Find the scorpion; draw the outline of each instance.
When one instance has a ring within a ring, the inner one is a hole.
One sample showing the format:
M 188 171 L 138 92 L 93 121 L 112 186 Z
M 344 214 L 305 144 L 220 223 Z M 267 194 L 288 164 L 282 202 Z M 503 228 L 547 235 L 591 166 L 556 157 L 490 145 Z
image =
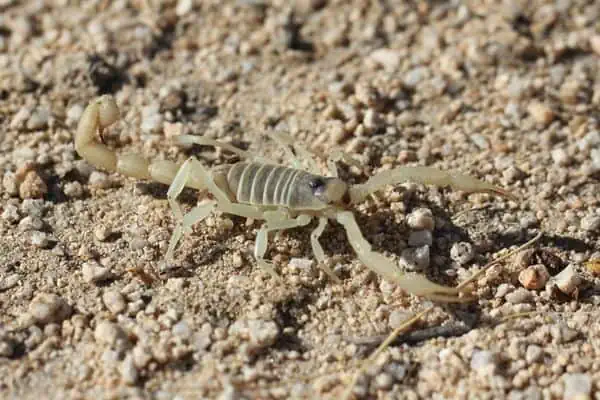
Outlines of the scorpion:
M 209 170 L 193 156 L 181 164 L 166 160 L 149 161 L 136 153 L 118 154 L 105 145 L 101 132 L 120 119 L 120 111 L 113 96 L 104 95 L 92 101 L 83 112 L 75 134 L 75 149 L 82 158 L 97 168 L 135 178 L 155 181 L 168 185 L 167 199 L 177 222 L 171 237 L 166 254 L 167 261 L 172 259 L 175 248 L 184 234 L 191 233 L 191 226 L 217 211 L 266 222 L 258 229 L 254 250 L 254 255 L 258 265 L 278 278 L 272 262 L 265 260 L 269 233 L 308 225 L 315 217 L 319 220 L 310 237 L 311 247 L 320 267 L 335 283 L 341 281 L 326 264 L 326 256 L 319 240 L 329 220 L 335 220 L 344 227 L 350 245 L 365 266 L 410 294 L 444 302 L 463 302 L 463 289 L 439 285 L 416 273 L 402 273 L 394 262 L 375 250 L 364 237 L 350 208 L 362 202 L 370 195 L 388 186 L 410 181 L 422 184 L 451 187 L 468 193 L 483 192 L 514 198 L 510 193 L 491 184 L 466 175 L 421 166 L 390 169 L 370 177 L 365 183 L 350 184 L 339 178 L 336 162 L 355 160 L 338 150 L 331 153 L 326 162 L 331 176 L 321 175 L 314 159 L 308 159 L 309 167 L 304 169 L 297 158 L 292 167 L 284 166 L 240 149 L 232 145 L 203 136 L 179 135 L 174 139 L 181 145 L 197 144 L 219 147 L 237 154 L 243 160 L 233 164 L 221 165 Z M 176 199 L 185 187 L 208 191 L 214 198 L 196 206 L 185 215 Z M 293 141 L 292 137 L 282 133 L 275 138 L 290 155 L 310 156 L 312 152 Z

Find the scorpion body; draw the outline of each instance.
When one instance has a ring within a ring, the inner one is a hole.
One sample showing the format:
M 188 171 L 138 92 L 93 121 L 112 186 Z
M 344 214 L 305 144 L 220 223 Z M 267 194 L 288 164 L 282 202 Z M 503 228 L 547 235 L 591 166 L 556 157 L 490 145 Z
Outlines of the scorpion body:
M 449 302 L 464 301 L 460 289 L 441 286 L 430 281 L 422 275 L 413 273 L 402 274 L 391 260 L 372 250 L 371 246 L 363 236 L 350 208 L 361 202 L 369 195 L 388 186 L 408 181 L 451 187 L 468 192 L 488 192 L 512 198 L 509 193 L 493 185 L 469 176 L 425 167 L 401 167 L 379 173 L 361 184 L 350 185 L 338 177 L 335 161 L 353 161 L 339 151 L 333 151 L 328 161 L 331 177 L 322 176 L 310 152 L 286 135 L 278 134 L 273 137 L 279 141 L 298 167 L 286 167 L 256 156 L 228 144 L 200 136 L 181 135 L 175 139 L 181 144 L 196 144 L 218 146 L 237 154 L 245 160 L 234 164 L 216 167 L 211 172 L 192 156 L 181 165 L 166 160 L 149 162 L 138 154 L 117 154 L 97 139 L 96 135 L 119 119 L 119 109 L 111 96 L 103 96 L 90 103 L 82 115 L 75 137 L 75 150 L 86 160 L 99 168 L 140 179 L 149 179 L 170 185 L 167 197 L 177 221 L 166 255 L 169 260 L 184 233 L 190 232 L 192 225 L 216 211 L 266 221 L 257 233 L 254 254 L 258 264 L 274 276 L 278 277 L 271 263 L 263 259 L 267 249 L 269 232 L 305 226 L 318 217 L 318 224 L 311 235 L 311 246 L 319 265 L 333 281 L 341 281 L 326 264 L 326 257 L 319 240 L 329 220 L 335 220 L 344 227 L 351 246 L 366 266 L 409 293 L 435 300 Z M 176 199 L 185 186 L 209 191 L 215 198 L 199 205 L 184 215 Z M 294 154 L 306 157 L 310 168 L 304 170 Z

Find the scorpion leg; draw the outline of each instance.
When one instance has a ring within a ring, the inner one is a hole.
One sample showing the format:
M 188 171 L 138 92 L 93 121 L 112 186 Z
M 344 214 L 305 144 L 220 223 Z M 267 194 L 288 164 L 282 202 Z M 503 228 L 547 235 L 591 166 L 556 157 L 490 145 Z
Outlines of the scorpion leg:
M 228 143 L 223 142 L 212 139 L 204 136 L 186 135 L 181 135 L 176 137 L 176 142 L 181 145 L 187 145 L 196 144 L 200 145 L 216 147 L 220 147 L 237 155 L 241 158 L 244 159 L 254 160 L 259 162 L 270 163 L 275 163 L 272 160 L 252 154 L 251 152 L 245 151 L 234 146 Z
M 272 231 L 289 229 L 302 226 L 309 224 L 312 218 L 307 215 L 299 215 L 298 217 L 291 219 L 285 213 L 278 211 L 268 211 L 264 213 L 267 221 L 259 230 L 257 235 L 254 254 L 258 264 L 276 278 L 278 278 L 278 276 L 274 269 L 272 262 L 264 260 L 264 256 L 267 250 L 268 242 L 268 233 Z
M 270 134 L 273 139 L 283 148 L 288 158 L 292 164 L 292 167 L 296 169 L 302 169 L 314 174 L 318 175 L 322 174 L 314 158 L 316 154 L 296 142 L 292 136 L 280 131 L 275 131 Z M 300 155 L 307 162 L 308 168 L 304 168 L 301 159 L 297 156 Z M 295 155 L 292 149 L 297 153 Z
M 328 218 L 324 217 L 320 217 L 318 226 L 313 231 L 311 234 L 311 242 L 312 250 L 316 258 L 320 268 L 336 283 L 341 284 L 341 281 L 330 268 L 326 265 L 326 257 L 323 249 L 320 243 L 319 244 L 319 239 L 323 232 L 328 222 Z
M 449 186 L 456 189 L 471 193 L 478 192 L 484 192 L 496 194 L 508 198 L 512 200 L 516 200 L 515 196 L 506 191 L 487 182 L 474 178 L 470 176 L 453 172 L 444 171 L 428 167 L 417 166 L 415 167 L 401 167 L 390 170 L 383 171 L 378 174 L 373 176 L 365 183 L 352 186 L 349 190 L 352 204 L 361 203 L 369 194 L 382 189 L 388 185 L 393 185 L 410 181 L 422 184 L 441 186 Z
M 436 301 L 451 302 L 462 302 L 470 300 L 458 296 L 462 292 L 455 288 L 445 287 L 432 282 L 422 275 L 411 273 L 401 274 L 394 263 L 381 254 L 371 250 L 371 246 L 363 236 L 352 213 L 348 211 L 341 211 L 336 216 L 336 220 L 343 225 L 346 231 L 349 242 L 357 254 L 358 258 L 369 268 L 387 280 L 396 284 L 402 289 L 407 292 L 418 296 L 422 296 Z

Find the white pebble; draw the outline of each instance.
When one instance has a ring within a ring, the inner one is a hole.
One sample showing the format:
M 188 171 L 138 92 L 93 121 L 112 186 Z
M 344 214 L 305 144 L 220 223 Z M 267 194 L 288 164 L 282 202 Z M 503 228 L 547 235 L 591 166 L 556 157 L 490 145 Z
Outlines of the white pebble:
M 402 56 L 400 52 L 396 50 L 384 48 L 374 50 L 369 56 L 369 59 L 375 63 L 384 67 L 387 71 L 392 71 L 398 68 L 402 59 Z
M 600 216 L 596 215 L 588 215 L 581 219 L 580 225 L 583 230 L 591 232 L 600 230 Z
M 106 240 L 112 233 L 112 230 L 108 227 L 104 225 L 100 224 L 94 228 L 94 235 L 97 240 L 102 242 Z
M 550 275 L 546 267 L 542 264 L 536 264 L 528 267 L 520 272 L 518 278 L 523 287 L 527 289 L 542 289 L 546 284 L 550 277 Z
M 2 182 L 3 187 L 6 193 L 12 196 L 18 195 L 19 191 L 19 186 L 20 184 L 16 178 L 15 174 L 11 172 L 7 172 L 4 176 Z
M 419 231 L 414 231 L 409 234 L 408 245 L 412 247 L 431 246 L 433 241 L 432 232 L 428 230 L 421 230 Z
M 470 364 L 471 368 L 480 374 L 484 375 L 488 374 L 493 375 L 496 369 L 497 364 L 497 360 L 495 355 L 491 351 L 483 350 L 475 350 L 473 353 Z
M 15 223 L 19 222 L 20 218 L 19 214 L 18 209 L 17 207 L 11 204 L 8 204 L 4 206 L 4 210 L 2 213 L 2 218 L 7 221 L 11 223 Z
M 75 127 L 78 123 L 83 113 L 84 109 L 84 107 L 80 104 L 76 104 L 72 106 L 67 110 L 66 119 L 66 124 L 71 127 Z
M 49 238 L 47 233 L 40 231 L 33 231 L 30 237 L 30 241 L 32 245 L 38 248 L 44 249 L 49 247 L 51 243 L 51 241 Z
M 125 358 L 121 364 L 119 368 L 122 380 L 127 384 L 131 385 L 135 384 L 139 377 L 139 373 L 134 362 L 133 358 L 131 354 L 127 354 Z
M 108 186 L 108 178 L 107 174 L 97 171 L 93 171 L 90 175 L 88 181 L 89 184 L 100 188 L 104 188 Z
M 523 288 L 519 288 L 514 291 L 506 295 L 505 298 L 509 303 L 516 304 L 527 303 L 531 301 L 532 300 L 532 296 L 531 292 Z
M 102 297 L 103 302 L 107 309 L 113 314 L 118 314 L 126 310 L 127 306 L 127 303 L 123 295 L 119 292 L 115 290 L 111 290 L 104 293 Z
M 135 365 L 139 368 L 144 368 L 152 359 L 152 355 L 149 349 L 143 345 L 139 344 L 132 350 L 133 360 Z
M 390 374 L 384 373 L 379 373 L 375 379 L 375 382 L 378 389 L 386 390 L 391 388 L 393 383 L 393 380 Z
M 109 278 L 111 274 L 108 268 L 101 266 L 98 262 L 94 261 L 89 261 L 84 263 L 82 267 L 82 273 L 84 281 L 91 283 L 96 283 L 101 282 Z
M 45 128 L 47 125 L 50 117 L 50 113 L 48 109 L 40 107 L 40 108 L 35 109 L 27 121 L 26 127 L 30 130 L 39 130 Z
M 110 346 L 116 348 L 123 348 L 127 343 L 127 336 L 120 326 L 115 323 L 108 321 L 99 322 L 94 331 L 94 337 L 96 342 Z
M 527 108 L 529 113 L 533 118 L 536 122 L 544 126 L 550 124 L 554 120 L 555 116 L 554 112 L 548 105 L 541 103 L 537 101 L 533 101 Z
M 450 251 L 450 255 L 451 259 L 461 266 L 466 264 L 473 260 L 476 254 L 476 253 L 471 243 L 465 242 L 459 242 L 453 244 Z
M 187 339 L 187 338 L 191 337 L 192 333 L 192 329 L 190 327 L 189 323 L 184 320 L 183 320 L 173 325 L 172 330 L 173 335 L 178 336 L 178 337 Z
M 70 316 L 71 312 L 71 308 L 65 300 L 55 294 L 45 293 L 39 293 L 31 302 L 28 309 L 30 314 L 36 322 L 43 324 L 56 322 L 60 322 Z
M 592 382 L 588 374 L 578 373 L 572 373 L 563 375 L 563 381 L 565 385 L 565 391 L 564 389 L 563 399 L 568 400 L 576 400 L 589 399 L 591 391 L 592 386 Z
M 410 88 L 414 88 L 422 81 L 429 76 L 429 71 L 427 67 L 420 66 L 422 67 L 416 67 L 410 70 L 405 76 L 403 82 L 406 86 Z
M 279 334 L 279 329 L 276 323 L 272 321 L 258 320 L 237 320 L 230 326 L 228 331 L 230 336 L 237 336 L 248 341 L 248 345 L 246 349 L 249 353 L 254 353 L 270 346 L 274 343 Z
M 419 208 L 412 211 L 407 217 L 407 224 L 411 229 L 418 230 L 424 230 L 433 231 L 435 227 L 435 220 L 431 210 L 427 208 Z
M 187 14 L 192 10 L 193 6 L 193 1 L 191 0 L 180 0 L 177 2 L 176 11 L 176 15 L 180 17 L 181 17 Z
M 529 364 L 540 361 L 543 355 L 543 350 L 540 346 L 532 344 L 527 347 L 525 358 Z
M 26 199 L 22 202 L 20 211 L 24 214 L 35 217 L 42 217 L 43 213 L 43 200 L 39 199 Z
M 575 295 L 577 290 L 582 281 L 573 264 L 569 264 L 566 268 L 562 270 L 559 274 L 554 277 L 553 281 L 559 289 L 559 290 L 568 295 Z
M 19 223 L 19 230 L 22 232 L 36 230 L 38 231 L 42 229 L 44 225 L 42 220 L 40 218 L 29 216 L 24 217 Z
M 73 182 L 67 182 L 64 187 L 64 191 L 65 195 L 71 198 L 79 198 L 83 196 L 83 188 L 82 186 L 79 182 L 75 181 Z
M 365 113 L 363 120 L 363 125 L 367 132 L 372 133 L 382 128 L 385 122 L 381 116 L 373 109 L 368 109 Z
M 551 151 L 551 156 L 555 164 L 561 166 L 565 166 L 569 164 L 571 160 L 568 154 L 565 149 L 559 148 L 558 148 Z
M 1 340 L 0 343 L 0 357 L 10 357 L 14 354 L 15 348 L 15 346 L 13 342 L 8 340 Z
M 291 258 L 289 261 L 288 266 L 301 271 L 309 271 L 312 267 L 313 263 L 313 259 L 301 258 Z
M 31 111 L 30 109 L 26 107 L 22 107 L 13 117 L 10 124 L 10 128 L 13 129 L 17 129 L 23 127 L 25 123 L 29 118 L 31 115 Z

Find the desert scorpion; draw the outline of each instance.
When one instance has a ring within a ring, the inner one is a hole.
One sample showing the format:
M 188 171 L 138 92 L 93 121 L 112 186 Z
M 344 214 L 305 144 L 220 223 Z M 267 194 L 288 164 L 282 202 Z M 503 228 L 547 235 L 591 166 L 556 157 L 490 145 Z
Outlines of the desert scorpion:
M 185 145 L 195 144 L 221 147 L 240 156 L 243 161 L 217 167 L 212 171 L 207 170 L 196 158 L 190 157 L 182 165 L 166 160 L 149 162 L 137 153 L 118 155 L 97 139 L 107 127 L 119 120 L 119 110 L 113 97 L 106 95 L 93 100 L 84 111 L 78 125 L 75 137 L 75 149 L 80 156 L 98 168 L 135 178 L 152 180 L 169 185 L 167 197 L 177 222 L 169 243 L 166 259 L 170 260 L 177 245 L 184 233 L 190 233 L 192 225 L 216 211 L 266 221 L 257 233 L 254 254 L 258 265 L 277 277 L 273 264 L 263 258 L 267 250 L 269 232 L 307 226 L 313 218 L 318 218 L 318 224 L 311 235 L 311 246 L 319 265 L 332 280 L 339 283 L 339 279 L 327 265 L 325 253 L 319 241 L 329 219 L 335 220 L 344 227 L 350 244 L 363 264 L 387 280 L 398 285 L 405 292 L 437 301 L 450 302 L 464 301 L 460 289 L 438 285 L 417 273 L 402 273 L 392 261 L 373 250 L 361 232 L 350 207 L 362 202 L 371 194 L 387 186 L 409 181 L 417 183 L 451 187 L 467 192 L 486 192 L 512 198 L 507 191 L 469 176 L 442 171 L 427 167 L 401 167 L 381 172 L 369 178 L 365 183 L 350 185 L 339 178 L 335 162 L 352 160 L 340 151 L 334 151 L 326 161 L 332 177 L 322 176 L 309 150 L 293 142 L 291 137 L 281 134 L 276 138 L 293 157 L 292 148 L 299 155 L 308 156 L 310 166 L 306 171 L 297 160 L 295 167 L 286 167 L 266 159 L 257 157 L 232 145 L 201 136 L 183 135 L 176 137 L 177 143 Z M 184 216 L 176 199 L 185 187 L 210 191 L 214 199 L 197 206 Z

